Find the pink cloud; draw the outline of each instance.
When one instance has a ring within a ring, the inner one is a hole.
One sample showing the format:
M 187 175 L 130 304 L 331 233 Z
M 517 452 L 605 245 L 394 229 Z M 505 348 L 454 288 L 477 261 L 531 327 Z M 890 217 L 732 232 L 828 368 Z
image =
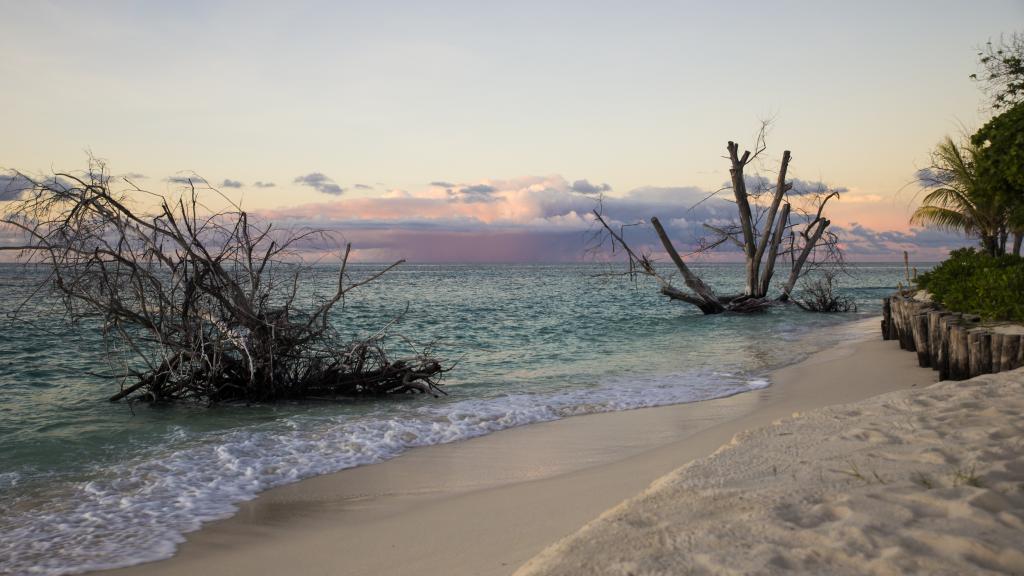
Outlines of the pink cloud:
M 414 192 L 399 191 L 376 197 L 345 198 L 260 212 L 262 216 L 279 224 L 336 229 L 354 246 L 356 258 L 362 261 L 404 259 L 419 262 L 491 262 L 580 261 L 593 257 L 586 250 L 593 219 L 588 213 L 597 206 L 598 197 L 592 193 L 594 186 L 585 187 L 559 176 L 544 176 L 457 184 L 438 182 Z M 851 260 L 899 259 L 906 248 L 920 259 L 940 259 L 952 248 L 966 243 L 956 235 L 909 228 L 891 203 L 878 195 L 849 190 L 850 204 L 841 199 L 830 206 L 830 215 Z M 681 252 L 690 252 L 705 233 L 702 222 L 726 223 L 734 218 L 734 207 L 721 197 L 703 201 L 708 193 L 696 188 L 637 188 L 626 194 L 604 196 L 603 213 L 617 224 L 633 223 L 657 215 L 670 225 L 670 233 Z M 657 255 L 662 249 L 646 227 L 628 228 L 637 247 L 642 246 Z M 739 252 L 724 250 L 700 258 L 717 261 L 741 260 Z M 884 225 L 867 226 L 860 222 L 880 222 Z
M 589 234 L 594 230 L 590 213 L 598 204 L 598 191 L 604 193 L 603 214 L 614 224 L 636 223 L 656 214 L 665 222 L 679 251 L 685 253 L 694 250 L 700 237 L 706 235 L 701 223 L 728 224 L 735 216 L 735 206 L 721 198 L 706 199 L 708 192 L 694 187 L 644 187 L 619 196 L 610 192 L 607 185 L 594 185 L 585 180 L 570 181 L 558 175 L 460 183 L 435 183 L 417 191 L 391 190 L 374 197 L 335 197 L 323 202 L 254 211 L 254 215 L 275 223 L 279 227 L 330 229 L 352 244 L 357 261 L 383 261 L 404 258 L 413 262 L 550 262 L 585 261 L 596 256 L 587 251 Z M 951 248 L 971 242 L 956 235 L 908 227 L 905 215 L 889 200 L 876 200 L 880 196 L 852 190 L 830 206 L 829 214 L 851 260 L 899 260 L 906 249 L 918 260 L 940 260 Z M 646 225 L 625 229 L 631 244 L 663 258 L 660 244 Z M 740 252 L 726 248 L 699 258 L 714 261 L 740 261 Z M 322 252 L 338 248 L 328 242 L 306 247 L 310 252 Z M 846 195 L 855 201 L 845 204 Z

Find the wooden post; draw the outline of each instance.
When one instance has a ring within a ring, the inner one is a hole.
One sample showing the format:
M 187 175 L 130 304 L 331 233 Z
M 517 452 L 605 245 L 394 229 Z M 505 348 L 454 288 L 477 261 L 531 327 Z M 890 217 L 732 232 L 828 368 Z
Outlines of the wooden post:
M 902 350 L 905 347 L 902 339 L 900 336 L 901 326 L 900 324 L 901 298 L 898 294 L 891 297 L 891 314 L 892 318 L 891 335 L 892 339 L 896 340 Z
M 991 337 L 991 348 L 990 369 L 990 373 L 998 373 L 1002 370 L 1001 358 L 1004 335 L 995 331 Z
M 928 324 L 928 341 L 929 365 L 935 369 L 938 369 L 939 326 L 941 311 L 935 310 L 931 310 L 927 312 Z
M 894 296 L 890 298 L 890 306 L 889 337 L 890 340 L 899 340 L 898 331 L 898 313 L 896 307 L 896 301 L 899 296 Z
M 901 342 L 904 349 L 914 352 L 917 350 L 913 335 L 912 310 L 912 305 L 909 299 L 900 298 L 900 328 Z
M 968 329 L 966 325 L 960 324 L 955 324 L 953 335 L 954 352 L 952 357 L 951 374 L 953 380 L 963 380 L 969 377 Z
M 914 343 L 918 358 L 919 366 L 923 367 L 927 367 L 931 366 L 929 345 L 929 331 L 928 314 L 925 312 L 918 312 L 912 317 L 911 328 Z
M 944 341 L 942 347 L 943 358 L 940 363 L 940 368 L 945 370 L 943 379 L 956 379 L 951 376 L 952 372 L 951 362 L 953 362 L 952 358 L 955 348 L 955 340 L 953 336 L 952 330 L 960 321 L 960 313 L 953 313 L 942 318 L 943 329 L 942 336 Z
M 911 300 L 907 299 L 904 304 L 904 325 L 906 332 L 906 337 L 908 341 L 908 349 L 914 353 L 918 350 L 914 335 L 914 317 L 916 309 L 915 303 Z
M 989 373 L 991 370 L 991 333 L 983 330 L 976 330 L 970 333 L 969 364 L 969 377 L 974 377 Z
M 928 312 L 929 320 L 929 350 L 932 369 L 941 371 L 943 359 L 942 360 L 944 341 L 944 331 L 942 320 L 950 314 L 943 310 L 932 310 Z
M 893 298 L 893 313 L 895 328 L 895 335 L 899 343 L 901 349 L 906 349 L 906 341 L 903 335 L 905 330 L 903 323 L 903 315 L 904 301 L 901 295 Z
M 938 342 L 936 352 L 936 361 L 933 366 L 939 373 L 939 380 L 945 380 L 949 379 L 949 332 L 951 315 L 946 314 L 939 317 L 937 330 Z
M 1017 360 L 1018 352 L 1021 348 L 1021 336 L 1017 334 L 1004 334 L 1002 346 L 1000 353 L 1000 363 L 1002 372 L 1018 368 L 1020 365 Z
M 889 330 L 889 326 L 891 323 L 891 308 L 890 297 L 885 297 L 883 300 L 883 318 L 881 322 L 882 340 L 890 340 Z
M 958 365 L 957 367 L 958 358 L 959 323 L 958 321 L 951 321 L 947 323 L 948 328 L 947 375 L 948 380 L 958 380 Z

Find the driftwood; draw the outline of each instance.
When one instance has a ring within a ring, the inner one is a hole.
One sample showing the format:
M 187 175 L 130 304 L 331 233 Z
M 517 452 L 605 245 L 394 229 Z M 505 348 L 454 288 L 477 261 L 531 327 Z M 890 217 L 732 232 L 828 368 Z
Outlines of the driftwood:
M 811 209 L 797 208 L 791 201 L 793 183 L 786 180 L 792 154 L 788 150 L 783 153 L 774 188 L 750 190 L 744 170 L 765 150 L 763 126 L 753 153 L 749 151 L 739 152 L 739 145 L 731 140 L 727 145 L 732 193 L 737 209 L 738 223 L 726 227 L 703 224 L 718 237 L 702 243 L 701 252 L 729 242 L 742 249 L 745 261 L 745 278 L 744 293 L 734 296 L 719 296 L 686 265 L 656 216 L 649 220 L 662 246 L 682 277 L 685 289 L 678 287 L 657 271 L 649 255 L 633 249 L 624 238 L 624 227 L 615 228 L 599 207 L 592 213 L 600 226 L 598 246 L 609 240 L 613 251 L 621 250 L 629 257 L 629 275 L 643 275 L 655 279 L 663 296 L 697 306 L 704 314 L 763 311 L 776 302 L 785 302 L 790 299 L 797 282 L 807 272 L 825 262 L 842 264 L 842 257 L 836 236 L 827 230 L 831 223 L 823 214 L 827 203 L 838 196 L 837 190 L 802 191 L 796 196 Z M 788 276 L 779 296 L 773 300 L 768 295 L 778 258 L 789 256 Z M 852 308 L 849 301 L 837 300 L 826 306 L 801 306 L 806 309 L 820 311 L 839 311 Z
M 20 174 L 32 186 L 4 212 L 3 223 L 23 234 L 22 260 L 50 270 L 46 283 L 59 297 L 68 320 L 99 319 L 113 359 L 120 358 L 121 389 L 110 400 L 133 399 L 157 402 L 185 399 L 212 402 L 229 400 L 262 401 L 309 397 L 394 394 L 408 392 L 440 394 L 439 380 L 446 370 L 427 353 L 415 353 L 409 358 L 392 360 L 385 346 L 387 328 L 360 341 L 342 341 L 331 325 L 332 315 L 352 290 L 376 280 L 403 261 L 354 277 L 350 265 L 351 245 L 346 245 L 331 293 L 314 296 L 314 304 L 299 305 L 311 297 L 299 289 L 312 269 L 302 265 L 299 250 L 306 243 L 331 241 L 329 235 L 318 230 L 277 231 L 268 223 L 255 222 L 240 208 L 211 188 L 207 197 L 227 205 L 221 212 L 205 208 L 194 183 L 179 197 L 169 198 L 145 192 L 126 179 L 127 189 L 114 193 L 104 166 L 95 162 L 85 174 L 60 173 L 43 179 Z M 142 197 L 158 208 L 144 211 L 134 202 Z
M 1024 339 L 1021 334 L 1011 332 L 994 325 L 983 325 L 978 315 L 954 313 L 939 309 L 933 304 L 913 299 L 909 294 L 898 293 L 883 300 L 882 336 L 884 340 L 897 340 L 903 349 L 916 352 L 920 366 L 938 370 L 940 380 L 961 380 L 980 375 L 1016 369 L 1024 365 Z

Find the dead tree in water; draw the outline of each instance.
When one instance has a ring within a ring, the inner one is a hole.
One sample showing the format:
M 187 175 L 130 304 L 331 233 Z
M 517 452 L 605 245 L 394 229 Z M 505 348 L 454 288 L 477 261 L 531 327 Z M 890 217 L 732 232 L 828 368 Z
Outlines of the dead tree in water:
M 442 393 L 437 383 L 444 372 L 439 362 L 425 354 L 393 362 L 385 349 L 385 330 L 362 341 L 342 341 L 330 323 L 331 314 L 353 289 L 372 282 L 403 261 L 355 280 L 350 265 L 351 245 L 346 245 L 334 287 L 309 310 L 298 306 L 300 288 L 311 269 L 301 264 L 297 251 L 304 242 L 329 238 L 324 231 L 279 232 L 268 223 L 257 223 L 226 197 L 218 197 L 229 205 L 223 212 L 205 209 L 191 180 L 188 191 L 173 199 L 146 192 L 125 179 L 127 191 L 114 193 L 102 163 L 95 162 L 85 174 L 60 173 L 44 179 L 17 174 L 28 186 L 4 213 L 3 222 L 23 234 L 22 260 L 48 268 L 47 285 L 55 291 L 69 320 L 99 319 L 109 347 L 122 353 L 121 391 L 109 398 L 114 401 L 126 398 L 157 402 L 186 399 L 207 402 L 238 400 L 259 402 L 290 398 L 391 394 L 405 392 Z M 132 200 L 146 196 L 159 207 L 145 213 Z
M 744 169 L 765 150 L 764 139 L 766 125 L 758 136 L 755 152 L 745 151 L 740 155 L 738 143 L 730 141 L 727 145 L 732 190 L 739 221 L 725 227 L 703 224 L 716 236 L 706 241 L 698 252 L 713 249 L 725 243 L 732 243 L 743 252 L 745 259 L 745 285 L 743 294 L 727 296 L 719 295 L 688 267 L 657 218 L 652 216 L 650 222 L 664 249 L 681 275 L 688 291 L 676 287 L 663 275 L 657 271 L 649 255 L 635 251 L 624 239 L 624 228 L 615 229 L 599 208 L 592 212 L 614 249 L 624 250 L 629 260 L 629 273 L 652 277 L 658 282 L 662 294 L 698 307 L 705 315 L 728 311 L 751 312 L 764 310 L 774 302 L 767 296 L 779 258 L 787 258 L 789 266 L 788 277 L 776 300 L 783 302 L 789 300 L 797 282 L 806 272 L 824 262 L 842 263 L 842 256 L 838 249 L 838 238 L 827 229 L 831 223 L 823 214 L 829 200 L 838 197 L 839 191 L 822 188 L 815 190 L 793 190 L 793 183 L 786 180 L 792 153 L 787 150 L 783 154 L 774 187 L 762 186 L 759 178 L 754 190 L 749 189 Z

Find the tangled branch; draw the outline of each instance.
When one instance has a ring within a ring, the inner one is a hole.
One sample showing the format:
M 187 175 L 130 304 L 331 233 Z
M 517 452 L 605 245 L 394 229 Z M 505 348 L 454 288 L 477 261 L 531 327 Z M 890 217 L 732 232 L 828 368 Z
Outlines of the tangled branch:
M 343 342 L 330 324 L 331 313 L 353 289 L 368 284 L 400 264 L 400 260 L 362 279 L 353 279 L 350 270 L 351 246 L 346 244 L 334 290 L 310 311 L 298 306 L 299 288 L 311 267 L 302 264 L 298 248 L 311 240 L 330 240 L 330 235 L 322 230 L 282 231 L 254 219 L 223 195 L 218 197 L 229 206 L 219 211 L 207 209 L 191 180 L 186 193 L 170 198 L 149 193 L 126 180 L 127 190 L 115 193 L 103 162 L 93 160 L 85 174 L 58 173 L 44 179 L 18 174 L 29 185 L 3 215 L 3 223 L 21 233 L 24 240 L 17 246 L 23 261 L 47 267 L 50 273 L 45 283 L 59 296 L 65 314 L 72 323 L 87 318 L 99 319 L 109 347 L 123 352 L 120 390 L 110 400 L 135 399 L 156 402 L 179 400 L 260 402 L 291 398 L 420 392 L 440 395 L 439 381 L 445 371 L 438 361 L 424 354 L 392 361 L 385 346 L 386 330 L 361 341 Z M 134 197 L 148 197 L 156 201 L 159 208 L 146 212 L 135 207 Z

